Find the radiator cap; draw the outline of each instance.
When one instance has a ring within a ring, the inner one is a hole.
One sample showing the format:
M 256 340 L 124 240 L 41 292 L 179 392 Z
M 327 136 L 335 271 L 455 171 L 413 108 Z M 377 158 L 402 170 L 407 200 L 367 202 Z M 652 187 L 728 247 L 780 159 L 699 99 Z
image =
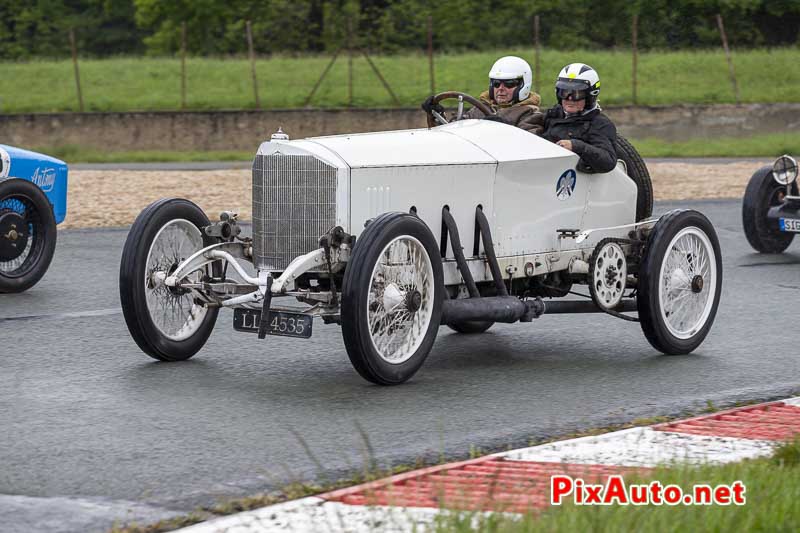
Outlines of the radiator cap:
M 271 137 L 271 141 L 275 141 L 277 140 L 281 141 L 285 141 L 289 140 L 289 136 L 285 133 L 283 132 L 281 127 L 279 127 L 278 131 L 272 134 Z

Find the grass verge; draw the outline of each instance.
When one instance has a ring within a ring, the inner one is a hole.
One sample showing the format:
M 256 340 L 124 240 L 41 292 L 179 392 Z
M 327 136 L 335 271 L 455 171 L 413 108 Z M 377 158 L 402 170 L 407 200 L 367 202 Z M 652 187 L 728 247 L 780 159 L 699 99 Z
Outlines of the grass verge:
M 38 147 L 34 150 L 63 160 L 70 164 L 77 163 L 134 163 L 167 162 L 252 161 L 256 152 L 232 151 L 130 151 L 110 152 L 92 148 L 75 145 L 66 145 L 64 146 Z
M 487 517 L 464 513 L 448 516 L 438 522 L 435 531 L 443 533 L 463 532 L 476 530 L 501 533 L 512 533 L 594 531 L 635 531 L 644 533 L 670 531 L 781 531 L 792 532 L 800 530 L 800 437 L 779 447 L 773 457 L 718 466 L 683 467 L 657 469 L 648 477 L 625 477 L 626 484 L 641 483 L 657 480 L 664 486 L 675 484 L 686 493 L 694 484 L 716 485 L 730 485 L 739 479 L 746 487 L 745 505 L 658 506 L 654 505 L 638 506 L 578 506 L 568 503 L 559 508 L 550 508 L 537 516 L 529 515 L 520 520 L 514 520 L 498 515 Z
M 80 61 L 81 85 L 86 111 L 176 110 L 181 107 L 180 59 L 176 58 L 121 58 Z M 638 104 L 659 105 L 678 103 L 733 103 L 735 99 L 728 77 L 728 67 L 722 50 L 650 51 L 640 53 L 638 63 Z M 3 75 L 0 79 L 0 113 L 75 111 L 79 108 L 71 60 L 27 62 L 1 62 Z M 187 62 L 187 109 L 197 110 L 254 108 L 254 99 L 249 63 L 246 58 L 226 57 L 222 58 L 189 58 Z M 800 102 L 800 70 L 785 67 L 799 62 L 800 50 L 796 48 L 736 50 L 733 55 L 742 102 Z M 545 49 L 541 54 L 541 90 L 544 105 L 552 105 L 554 98 L 552 85 L 558 71 L 566 64 L 578 61 L 588 63 L 598 70 L 603 81 L 601 99 L 604 104 L 629 104 L 632 96 L 631 54 L 629 50 L 582 50 L 562 51 Z M 306 98 L 330 60 L 330 56 L 306 56 L 294 57 L 276 55 L 258 59 L 257 67 L 263 108 L 296 108 L 304 106 Z M 475 95 L 486 89 L 487 72 L 497 58 L 504 55 L 518 55 L 533 63 L 533 50 L 530 46 L 498 50 L 435 55 L 436 90 L 459 90 Z M 420 53 L 405 53 L 389 56 L 377 55 L 372 58 L 395 93 L 401 106 L 418 106 L 430 91 L 427 57 Z M 358 107 L 384 107 L 395 105 L 363 56 L 353 60 L 353 106 Z M 339 57 L 310 103 L 317 107 L 339 107 L 348 105 L 347 60 Z
M 723 137 L 717 138 L 695 138 L 682 141 L 666 141 L 658 139 L 640 139 L 632 141 L 643 157 L 776 157 L 783 154 L 800 154 L 800 134 L 794 133 L 776 133 L 740 138 Z

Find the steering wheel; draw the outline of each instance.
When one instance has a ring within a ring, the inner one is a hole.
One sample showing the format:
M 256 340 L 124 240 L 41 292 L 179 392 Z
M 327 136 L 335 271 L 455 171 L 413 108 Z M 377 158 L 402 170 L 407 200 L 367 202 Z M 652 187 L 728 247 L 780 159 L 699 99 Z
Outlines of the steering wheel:
M 459 102 L 456 120 L 459 120 L 463 114 L 463 102 L 467 102 L 478 109 L 487 116 L 492 116 L 496 113 L 488 106 L 479 100 L 468 94 L 455 91 L 447 91 L 435 95 L 432 101 L 432 105 L 438 105 L 442 100 L 453 99 L 458 99 Z M 443 125 L 449 122 L 444 115 L 432 109 L 431 111 L 427 112 L 427 124 L 429 128 L 439 125 Z

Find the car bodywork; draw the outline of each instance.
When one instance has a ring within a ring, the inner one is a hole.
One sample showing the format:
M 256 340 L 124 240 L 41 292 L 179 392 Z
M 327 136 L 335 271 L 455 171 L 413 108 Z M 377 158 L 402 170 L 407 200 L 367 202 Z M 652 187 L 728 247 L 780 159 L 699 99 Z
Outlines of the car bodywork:
M 67 203 L 68 167 L 66 163 L 58 159 L 43 154 L 6 145 L 0 145 L 0 180 L 16 178 L 32 182 L 42 190 L 53 207 L 56 223 L 60 224 L 66 217 Z
M 256 252 L 268 249 L 255 266 L 281 272 L 295 257 L 315 248 L 319 236 L 336 224 L 357 237 L 367 221 L 387 211 L 407 211 L 412 207 L 431 229 L 442 227 L 442 206 L 446 203 L 463 235 L 461 241 L 467 251 L 475 248 L 474 207 L 481 204 L 491 223 L 495 250 L 503 268 L 516 266 L 515 277 L 526 276 L 521 266 L 532 262 L 537 274 L 565 267 L 575 255 L 567 250 L 591 250 L 604 236 L 625 236 L 635 221 L 636 187 L 621 166 L 606 174 L 586 174 L 575 170 L 579 156 L 530 133 L 495 122 L 463 120 L 439 128 L 323 137 L 295 141 L 275 140 L 261 144 L 254 165 L 253 191 L 263 191 L 274 169 L 284 167 L 284 183 L 272 188 L 275 194 L 261 202 L 254 192 L 254 231 Z M 302 217 L 319 221 L 315 232 L 303 234 L 304 229 L 287 222 L 285 218 L 263 216 L 268 211 L 279 213 L 292 201 L 293 180 L 315 188 L 327 179 L 332 192 L 334 174 L 336 193 L 317 206 L 306 203 L 293 207 L 292 219 Z M 331 177 L 320 177 L 320 170 L 291 169 L 292 158 L 315 158 L 325 166 Z M 579 243 L 562 238 L 556 229 L 611 228 L 593 232 Z M 446 257 L 445 285 L 460 283 L 451 251 Z M 490 280 L 488 267 L 483 263 L 473 270 L 476 281 Z M 281 235 L 290 246 L 285 249 L 274 235 Z M 440 244 L 440 232 L 433 231 Z

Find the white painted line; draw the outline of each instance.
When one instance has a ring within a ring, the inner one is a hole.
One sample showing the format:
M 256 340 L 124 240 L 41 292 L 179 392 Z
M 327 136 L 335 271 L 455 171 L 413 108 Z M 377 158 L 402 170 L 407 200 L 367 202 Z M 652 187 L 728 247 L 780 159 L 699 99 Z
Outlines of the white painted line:
M 431 508 L 350 505 L 337 502 L 326 502 L 314 496 L 213 520 L 178 530 L 179 533 L 267 533 L 276 532 L 353 533 L 405 533 L 415 531 L 426 531 L 432 528 L 440 514 L 444 516 L 459 513 Z M 469 513 L 475 528 L 479 527 L 481 517 L 492 513 Z M 509 517 L 517 517 L 508 513 Z
M 625 430 L 594 436 L 568 440 L 496 454 L 511 460 L 610 465 L 638 467 L 651 467 L 684 463 L 697 464 L 708 463 L 719 464 L 770 455 L 776 443 L 770 441 L 694 435 L 660 431 L 645 427 Z
M 800 397 L 794 397 L 789 399 L 783 400 L 782 401 L 788 405 L 794 406 L 796 407 L 800 407 Z
M 6 317 L 0 317 L 0 322 L 7 321 L 30 320 L 38 320 L 59 319 L 92 317 L 116 315 L 117 314 L 122 314 L 122 308 L 113 308 L 111 309 L 105 309 L 84 311 L 70 312 L 55 313 L 36 315 L 30 315 Z

